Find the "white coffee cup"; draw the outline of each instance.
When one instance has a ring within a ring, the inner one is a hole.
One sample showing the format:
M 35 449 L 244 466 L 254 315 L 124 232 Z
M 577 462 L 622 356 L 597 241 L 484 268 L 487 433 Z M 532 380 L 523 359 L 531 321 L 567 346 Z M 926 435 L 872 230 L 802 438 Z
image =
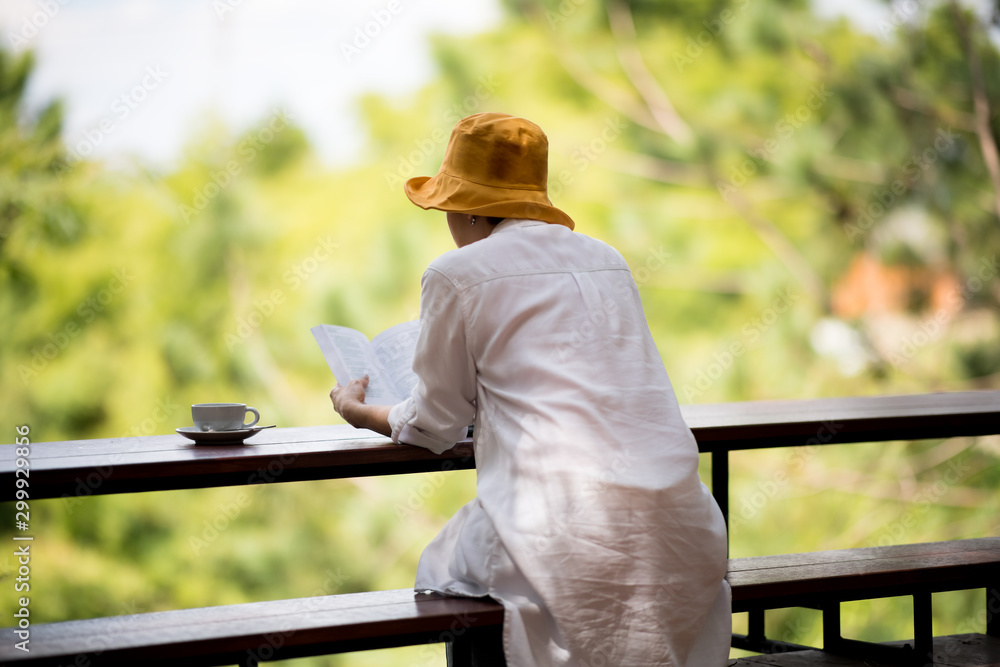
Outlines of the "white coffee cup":
M 195 426 L 203 431 L 215 431 L 236 430 L 250 427 L 256 424 L 260 417 L 259 412 L 254 408 L 241 403 L 204 403 L 192 405 L 192 417 Z M 251 412 L 255 415 L 253 421 L 249 423 L 244 423 L 247 412 Z

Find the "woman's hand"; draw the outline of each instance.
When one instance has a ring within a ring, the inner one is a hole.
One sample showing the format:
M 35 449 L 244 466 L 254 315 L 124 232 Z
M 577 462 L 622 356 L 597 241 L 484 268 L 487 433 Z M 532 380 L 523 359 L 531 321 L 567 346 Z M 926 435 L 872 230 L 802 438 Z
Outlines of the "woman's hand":
M 369 375 L 365 376 L 359 379 L 352 380 L 345 385 L 336 384 L 330 393 L 330 398 L 337 413 L 351 425 L 357 428 L 366 428 L 387 436 L 391 436 L 391 429 L 388 422 L 388 416 L 391 406 L 378 406 L 364 404 L 366 391 L 369 384 Z
M 361 378 L 349 381 L 346 385 L 336 384 L 329 394 L 335 411 L 349 423 L 354 424 L 346 413 L 350 412 L 354 404 L 364 404 L 365 396 L 365 392 L 370 380 L 367 374 Z

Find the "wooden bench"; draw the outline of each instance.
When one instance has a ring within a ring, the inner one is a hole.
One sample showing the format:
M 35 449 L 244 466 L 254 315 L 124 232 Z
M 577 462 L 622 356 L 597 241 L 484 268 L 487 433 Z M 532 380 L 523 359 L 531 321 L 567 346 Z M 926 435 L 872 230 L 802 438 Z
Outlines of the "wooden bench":
M 14 649 L 14 628 L 0 630 L 1 663 L 66 665 L 167 663 L 182 659 L 191 665 L 252 664 L 256 661 L 446 641 L 450 665 L 486 667 L 498 653 L 502 609 L 493 601 L 416 596 L 409 590 L 353 594 L 32 625 L 30 654 Z M 476 464 L 470 445 L 462 444 L 440 456 L 419 448 L 393 444 L 381 436 L 343 426 L 280 428 L 263 432 L 243 446 L 195 447 L 178 435 L 31 444 L 31 499 L 61 497 L 71 504 L 88 495 L 268 483 L 471 468 Z M 824 611 L 824 645 L 827 651 L 884 653 L 879 646 L 840 638 L 839 603 L 898 594 L 915 596 L 915 655 L 927 648 L 930 635 L 930 594 L 935 591 L 988 587 L 988 635 L 1000 637 L 997 538 L 739 559 L 729 561 L 735 611 L 750 612 L 749 633 L 734 636 L 733 645 L 763 652 L 808 648 L 767 639 L 763 629 L 766 610 L 791 606 L 817 607 Z M 696 435 L 700 451 L 712 453 L 713 492 L 725 513 L 728 508 L 728 451 L 768 447 L 809 446 L 1000 433 L 1000 391 L 908 396 L 846 398 L 682 406 L 682 414 Z M 16 467 L 12 447 L 0 448 L 0 500 L 13 499 Z M 894 661 L 908 658 L 904 650 L 885 654 Z M 481 649 L 475 663 L 471 657 L 475 648 Z
M 933 658 L 920 667 L 1000 667 L 1000 639 L 980 634 L 961 634 L 935 637 L 933 641 Z M 871 657 L 855 658 L 836 656 L 822 650 L 805 650 L 792 653 L 764 654 L 730 661 L 729 667 L 898 667 L 898 661 L 888 660 L 878 660 Z M 887 646 L 903 648 L 904 642 L 889 642 Z
M 474 646 L 503 665 L 499 635 L 503 620 L 503 607 L 489 599 L 448 598 L 398 590 L 244 604 L 35 625 L 32 638 L 35 647 L 29 655 L 15 650 L 13 629 L 0 630 L 0 662 L 33 665 L 117 665 L 181 660 L 193 665 L 255 664 L 259 661 L 436 642 L 448 642 L 449 664 L 473 664 L 467 659 Z M 934 592 L 987 587 L 988 634 L 1000 638 L 1000 537 L 943 542 L 731 559 L 728 578 L 733 589 L 733 612 L 751 612 L 750 633 L 733 637 L 735 647 L 767 653 L 807 650 L 812 647 L 768 640 L 764 632 L 764 611 L 797 605 L 824 611 L 824 651 L 845 655 L 864 655 L 892 661 L 926 663 L 932 647 L 930 595 Z M 901 595 L 914 596 L 915 645 L 894 647 L 840 638 L 839 604 L 844 601 Z
M 728 578 L 733 589 L 733 612 L 749 612 L 748 634 L 733 636 L 733 647 L 764 653 L 801 650 L 809 647 L 767 639 L 765 631 L 765 612 L 770 609 L 797 607 L 820 609 L 823 613 L 823 650 L 840 655 L 861 656 L 905 663 L 928 664 L 932 649 L 932 592 L 986 588 L 987 635 L 1000 638 L 1000 537 L 985 538 L 743 558 L 730 560 Z M 914 632 L 912 644 L 894 647 L 842 638 L 840 624 L 840 604 L 847 601 L 912 595 Z
M 159 665 L 180 664 L 187 666 L 234 665 L 256 666 L 257 662 L 354 651 L 441 642 L 448 643 L 449 664 L 471 664 L 467 659 L 474 646 L 481 650 L 491 649 L 501 655 L 500 631 L 503 621 L 503 607 L 492 600 L 417 594 L 408 589 L 304 598 L 70 621 L 32 626 L 29 654 L 15 648 L 14 628 L 0 629 L 0 663 L 37 666 Z

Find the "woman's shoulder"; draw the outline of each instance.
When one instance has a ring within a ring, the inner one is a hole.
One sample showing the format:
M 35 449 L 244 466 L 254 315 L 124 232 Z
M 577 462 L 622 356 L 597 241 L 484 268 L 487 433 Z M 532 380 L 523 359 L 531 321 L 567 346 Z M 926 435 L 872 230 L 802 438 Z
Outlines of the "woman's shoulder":
M 456 248 L 448 251 L 437 257 L 431 261 L 427 268 L 428 273 L 432 271 L 447 276 L 460 274 L 465 266 L 469 264 L 468 251 L 471 246 L 463 248 Z
M 458 288 L 507 274 L 591 270 L 597 268 L 628 268 L 624 258 L 614 247 L 600 240 L 557 225 L 546 225 L 503 231 L 493 234 L 482 240 L 444 253 L 431 262 L 426 271 L 445 277 Z
M 489 266 L 495 263 L 496 259 L 510 254 L 509 242 L 518 240 L 513 235 L 493 234 L 483 239 L 462 247 L 452 249 L 435 258 L 428 266 L 428 270 L 436 272 L 457 279 L 470 275 L 478 275 Z

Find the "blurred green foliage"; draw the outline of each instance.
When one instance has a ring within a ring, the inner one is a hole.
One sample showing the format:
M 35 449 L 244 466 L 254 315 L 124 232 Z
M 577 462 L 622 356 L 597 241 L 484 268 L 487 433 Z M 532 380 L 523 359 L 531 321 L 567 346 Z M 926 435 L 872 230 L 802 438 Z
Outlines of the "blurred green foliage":
M 260 408 L 265 422 L 288 426 L 335 422 L 326 394 L 333 381 L 308 328 L 325 321 L 373 334 L 418 314 L 420 272 L 452 244 L 442 214 L 417 210 L 401 192 L 404 179 L 437 171 L 451 127 L 462 116 L 491 109 L 529 117 L 547 130 L 550 140 L 550 194 L 578 223 L 577 231 L 609 241 L 632 265 L 654 336 L 682 403 L 997 388 L 1000 382 L 1000 297 L 997 192 L 981 147 L 1000 135 L 1000 56 L 976 17 L 937 3 L 864 32 L 844 19 L 820 20 L 805 2 L 753 1 L 535 2 L 508 0 L 504 23 L 484 34 L 434 39 L 439 76 L 412 96 L 358 100 L 368 137 L 364 160 L 336 171 L 319 164 L 302 129 L 274 114 L 241 137 L 213 124 L 191 138 L 182 164 L 168 173 L 70 159 L 60 140 L 61 107 L 58 101 L 31 117 L 22 108 L 33 57 L 0 51 L 0 378 L 0 423 L 12 442 L 15 424 L 30 424 L 33 441 L 166 433 L 189 422 L 189 403 L 238 399 Z M 336 481 L 34 502 L 33 615 L 44 621 L 411 585 L 418 555 L 447 519 L 476 492 L 473 472 L 442 475 Z M 1000 438 L 843 446 L 820 452 L 762 451 L 733 454 L 732 553 L 738 556 L 999 534 Z M 859 638 L 905 637 L 909 610 L 890 601 L 854 605 L 844 621 Z M 982 631 L 980 599 L 964 593 L 939 596 L 935 632 Z M 444 664 L 439 647 L 315 659 L 312 665 Z M 772 636 L 790 641 L 819 641 L 818 620 L 811 612 L 791 610 L 769 617 Z M 990 103 L 986 137 L 975 119 L 976 89 Z M 14 561 L 2 560 L 5 599 Z M 974 78 L 969 53 L 985 75 Z

